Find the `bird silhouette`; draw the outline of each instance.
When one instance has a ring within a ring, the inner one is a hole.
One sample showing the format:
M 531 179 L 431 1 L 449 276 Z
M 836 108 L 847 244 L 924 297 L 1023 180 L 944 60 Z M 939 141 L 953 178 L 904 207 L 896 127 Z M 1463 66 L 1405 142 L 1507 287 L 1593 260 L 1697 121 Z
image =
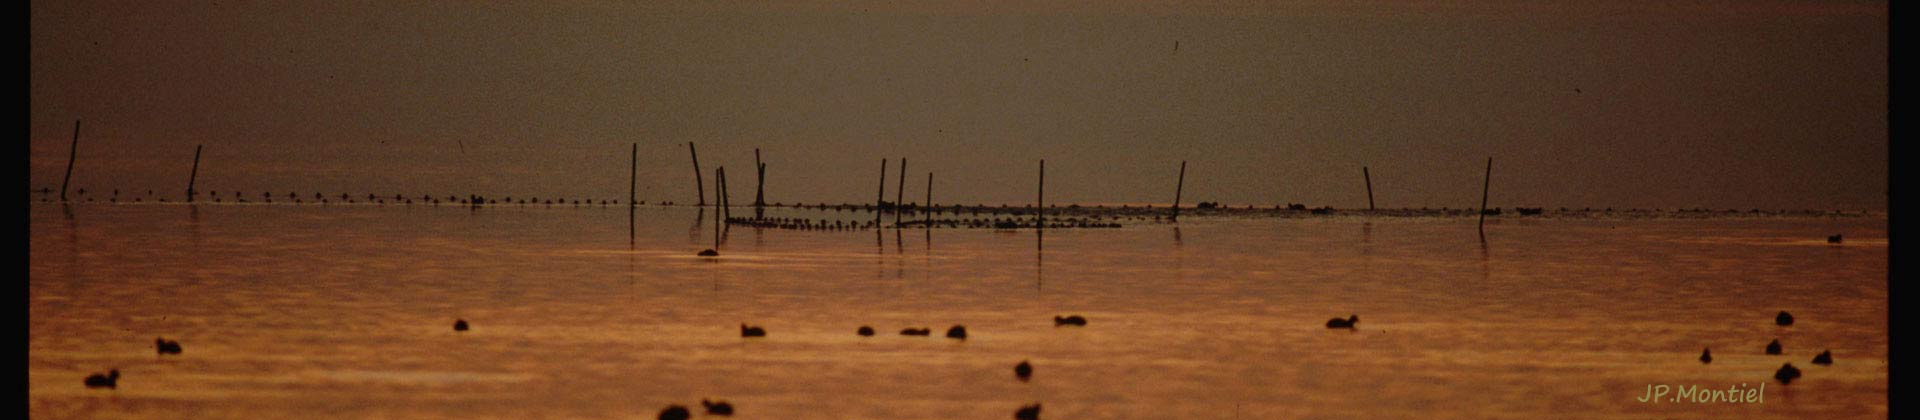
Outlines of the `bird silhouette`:
M 1787 363 L 1777 371 L 1774 377 L 1783 384 L 1788 384 L 1792 381 L 1802 376 L 1800 370 Z
M 756 326 L 749 326 L 743 323 L 740 327 L 742 337 L 763 337 L 767 335 L 763 328 Z
M 1066 317 L 1062 317 L 1057 315 L 1053 318 L 1056 326 L 1072 325 L 1077 326 L 1085 326 L 1087 323 L 1086 319 L 1078 315 L 1071 315 Z
M 691 414 L 686 407 L 678 405 L 670 405 L 659 413 L 658 420 L 686 420 L 690 418 Z
M 177 341 L 170 341 L 160 338 L 156 338 L 155 345 L 157 354 L 179 354 L 182 352 L 182 348 Z
M 96 373 L 85 378 L 84 383 L 87 388 L 106 388 L 113 389 L 117 388 L 117 379 L 121 376 L 117 369 L 112 369 L 108 374 L 104 375 Z
M 1016 420 L 1038 420 L 1041 409 L 1041 405 L 1038 403 L 1035 404 L 1021 407 L 1015 414 Z
M 731 404 L 724 401 L 710 402 L 706 399 L 702 399 L 701 403 L 706 410 L 706 414 L 712 414 L 716 415 L 729 416 L 733 414 L 733 408 Z
M 1337 328 L 1353 329 L 1358 321 L 1357 315 L 1352 315 L 1347 319 L 1333 318 L 1326 322 L 1326 327 L 1328 328 L 1339 329 Z

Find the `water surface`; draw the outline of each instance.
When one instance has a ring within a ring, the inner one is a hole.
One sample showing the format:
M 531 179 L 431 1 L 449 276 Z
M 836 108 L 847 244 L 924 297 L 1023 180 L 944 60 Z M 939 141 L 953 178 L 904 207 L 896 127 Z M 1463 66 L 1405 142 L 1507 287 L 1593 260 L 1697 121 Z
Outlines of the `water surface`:
M 1023 404 L 1044 403 L 1043 418 L 1640 418 L 1657 417 L 1834 418 L 1886 416 L 1887 242 L 1885 217 L 1490 218 L 1483 243 L 1471 217 L 1183 217 L 1179 224 L 1127 219 L 1119 229 L 810 231 L 728 228 L 717 260 L 693 256 L 714 244 L 714 216 L 688 207 L 640 207 L 630 215 L 626 207 L 362 205 L 35 204 L 30 207 L 29 416 L 42 418 L 653 418 L 664 406 L 718 397 L 736 405 L 738 419 L 887 419 L 1006 418 Z M 1762 404 L 1641 403 L 1648 385 L 1756 388 L 1767 382 Z M 781 209 L 768 215 L 871 221 L 872 213 Z M 113 367 L 124 373 L 117 391 L 86 389 L 80 379 Z M 156 357 L 153 338 L 179 339 L 184 355 Z M 1806 374 L 1789 386 L 1770 379 L 1788 361 Z M 1357 330 L 1328 330 L 1326 319 L 1359 315 Z M 1011 368 L 1024 359 L 1036 366 L 1031 382 L 1016 380 Z M 1083 314 L 1087 327 L 1054 327 L 1051 317 Z M 743 340 L 740 323 L 763 326 L 768 337 Z M 1806 363 L 1823 349 L 1834 352 L 1832 367 Z M 966 341 L 940 337 L 951 325 L 966 325 Z M 897 336 L 906 327 L 932 327 L 933 337 Z M 1773 325 L 1781 309 L 1798 318 L 1791 328 Z M 1774 338 L 1786 345 L 1782 356 L 1761 353 Z M 1713 364 L 1697 362 L 1701 348 L 1713 348 Z M 451 330 L 456 317 L 473 324 L 464 334 Z M 853 334 L 863 324 L 881 332 L 872 338 Z

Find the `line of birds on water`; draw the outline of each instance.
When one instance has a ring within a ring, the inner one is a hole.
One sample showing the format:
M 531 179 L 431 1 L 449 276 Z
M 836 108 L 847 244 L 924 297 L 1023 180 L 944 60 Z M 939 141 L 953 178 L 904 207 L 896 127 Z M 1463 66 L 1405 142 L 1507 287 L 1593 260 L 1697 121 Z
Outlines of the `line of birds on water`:
M 691 413 L 685 406 L 671 405 L 661 411 L 658 418 L 662 420 L 686 420 Z M 1021 420 L 1037 420 L 1041 409 L 1041 403 L 1022 406 L 1015 414 L 1015 418 Z M 1078 315 L 1061 316 L 1055 315 L 1054 322 L 1056 327 L 1071 326 L 1087 326 L 1085 317 Z M 1033 373 L 1033 367 L 1029 360 L 1022 360 L 1014 369 L 1015 377 L 1023 383 L 1030 381 Z M 741 323 L 739 327 L 742 338 L 762 338 L 768 335 L 763 327 Z M 946 337 L 960 340 L 964 340 L 969 336 L 964 325 L 954 325 L 947 330 Z M 932 329 L 923 327 L 919 328 L 910 327 L 900 330 L 900 336 L 931 336 Z M 857 336 L 870 337 L 875 335 L 875 330 L 872 326 L 863 325 L 856 330 Z M 731 405 L 724 405 L 724 413 L 714 411 L 713 406 L 709 405 L 708 414 L 731 415 L 732 411 Z M 707 405 L 704 399 L 701 404 Z
M 1785 364 L 1775 372 L 1774 378 L 1784 385 L 1788 384 L 1802 376 L 1801 370 L 1795 367 L 1790 362 Z M 1794 317 L 1786 311 L 1780 311 L 1775 318 L 1776 325 L 1784 327 L 1791 326 L 1795 323 Z M 1811 363 L 1824 366 L 1831 366 L 1833 362 L 1830 350 L 1823 350 L 1823 352 L 1813 358 Z M 1783 346 L 1776 337 L 1765 347 L 1764 352 L 1768 355 L 1783 355 Z M 1712 359 L 1710 348 L 1705 348 L 1698 360 L 1704 364 L 1712 363 Z M 1834 243 L 1838 241 L 1838 235 L 1831 239 Z

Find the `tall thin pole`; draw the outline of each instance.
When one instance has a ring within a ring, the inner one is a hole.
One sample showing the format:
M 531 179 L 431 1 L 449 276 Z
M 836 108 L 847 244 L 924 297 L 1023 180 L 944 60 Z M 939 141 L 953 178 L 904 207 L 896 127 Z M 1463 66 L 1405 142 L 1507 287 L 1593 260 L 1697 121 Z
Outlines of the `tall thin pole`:
M 1173 204 L 1172 218 L 1177 219 L 1180 207 L 1181 197 L 1183 193 L 1184 181 L 1184 173 L 1186 166 L 1186 162 L 1182 161 L 1176 188 L 1176 199 Z
M 1041 159 L 1039 166 L 1039 185 L 1036 202 L 1036 229 L 1044 228 L 1044 211 L 1045 207 L 1044 200 L 1044 159 Z
M 1490 191 L 1491 157 L 1489 157 L 1487 163 L 1485 180 L 1483 186 L 1483 200 L 1481 208 L 1480 206 L 1479 231 L 1484 240 L 1484 221 L 1487 211 L 1488 198 Z
M 884 213 L 884 192 L 885 178 L 887 167 L 886 163 L 887 159 L 883 158 L 881 168 L 879 189 L 877 193 L 875 212 L 876 218 L 875 225 L 878 226 Z
M 900 179 L 898 183 L 895 206 L 896 222 L 897 227 L 900 222 L 901 216 L 904 211 L 904 186 L 907 163 L 906 158 L 903 157 L 900 163 Z
M 766 166 L 764 163 L 759 163 L 757 169 L 759 181 L 757 185 L 755 212 L 755 218 L 760 219 L 764 217 L 764 203 L 763 198 L 764 178 Z
M 632 144 L 632 155 L 630 163 L 630 191 L 628 203 L 630 207 L 636 206 L 637 176 L 637 142 Z
M 728 223 L 730 219 L 730 204 L 728 198 L 727 184 L 724 171 L 724 166 L 718 167 L 718 181 L 720 192 L 716 199 L 719 205 L 723 209 L 722 224 Z
M 698 205 L 705 206 L 704 183 L 703 185 L 702 175 L 697 157 L 697 152 L 693 142 L 689 142 L 689 149 L 692 156 L 693 163 L 696 174 L 696 189 L 699 194 Z
M 716 217 L 715 231 L 714 248 L 716 250 L 720 247 L 720 243 L 722 232 L 722 226 L 726 223 L 722 214 L 724 206 L 718 206 L 714 209 Z M 717 181 L 716 186 L 716 199 L 722 195 L 721 192 L 722 184 Z M 717 167 L 716 172 L 717 179 L 721 179 L 723 173 L 723 169 Z
M 757 209 L 763 205 L 764 191 L 764 181 L 765 167 L 761 160 L 760 149 L 755 147 L 755 154 L 757 175 L 756 190 L 756 197 L 753 204 Z
M 1373 191 L 1371 187 L 1370 174 L 1367 167 L 1363 165 L 1363 177 L 1365 180 L 1369 203 L 1369 210 L 1371 211 L 1375 210 Z
M 189 185 L 187 189 L 187 202 L 192 203 L 196 194 L 194 187 L 197 176 L 197 167 L 200 160 L 201 152 L 203 145 L 196 145 L 196 152 L 190 176 Z
M 81 120 L 76 119 L 74 134 L 70 150 L 69 163 L 62 185 L 61 196 L 62 203 L 67 201 L 67 192 L 75 160 L 77 156 L 77 142 L 79 137 Z
M 932 227 L 930 219 L 931 217 L 933 205 L 931 199 L 931 190 L 933 183 L 933 173 L 929 172 L 928 176 L 927 189 L 926 208 L 929 210 L 923 213 L 925 223 L 929 229 Z

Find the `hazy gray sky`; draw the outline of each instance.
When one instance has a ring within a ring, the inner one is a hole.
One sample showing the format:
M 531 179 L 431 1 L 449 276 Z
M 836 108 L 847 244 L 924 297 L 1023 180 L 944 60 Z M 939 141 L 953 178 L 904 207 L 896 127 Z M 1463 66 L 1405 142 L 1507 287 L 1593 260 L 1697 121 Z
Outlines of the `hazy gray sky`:
M 746 3 L 558 2 L 222 2 L 36 1 L 31 5 L 30 185 L 59 189 L 75 119 L 84 120 L 73 185 L 101 199 L 112 188 L 181 196 L 197 143 L 206 147 L 199 175 L 200 190 L 300 192 L 625 198 L 630 144 L 638 142 L 641 200 L 694 202 L 693 172 L 685 143 L 697 142 L 704 171 L 726 165 L 736 202 L 751 201 L 753 148 L 761 148 L 769 167 L 768 201 L 871 202 L 885 157 L 891 198 L 899 158 L 908 158 L 908 197 L 921 197 L 932 170 L 936 202 L 1030 203 L 1039 159 L 1047 159 L 1048 202 L 1171 202 L 1179 163 L 1188 161 L 1186 202 L 1366 206 L 1360 167 L 1369 166 L 1382 207 L 1477 207 L 1485 158 L 1494 158 L 1493 206 L 1885 209 L 1887 187 L 1887 4 L 1843 1 L 1417 2 L 1326 1 L 1259 3 L 1133 2 Z

